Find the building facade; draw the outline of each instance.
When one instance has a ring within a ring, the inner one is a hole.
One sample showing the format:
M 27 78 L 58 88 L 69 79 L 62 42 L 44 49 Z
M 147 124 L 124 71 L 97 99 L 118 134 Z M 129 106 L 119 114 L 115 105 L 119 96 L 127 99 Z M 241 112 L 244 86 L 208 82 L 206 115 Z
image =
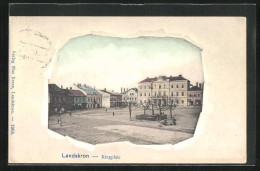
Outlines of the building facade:
M 137 103 L 138 93 L 138 89 L 136 88 L 132 88 L 128 90 L 125 90 L 127 91 L 121 93 L 122 97 L 122 105 L 124 106 L 128 106 L 129 103 L 131 103 L 135 105 Z
M 91 87 L 85 84 L 83 85 L 79 84 L 76 86 L 86 94 L 86 108 L 101 108 L 102 106 L 102 94 L 94 88 Z
M 161 76 L 153 78 L 147 78 L 138 83 L 138 104 L 147 103 L 152 103 L 156 105 L 160 104 L 165 105 L 171 100 L 174 100 L 178 106 L 187 106 L 187 94 L 189 87 L 190 81 L 185 78 L 181 75 L 180 75 L 176 77 L 169 76 L 171 77 Z
M 103 90 L 99 90 L 99 91 L 102 95 L 103 103 L 103 107 L 110 108 L 118 107 L 122 107 L 122 95 L 114 92 L 113 91 L 109 91 L 105 89 Z
M 60 88 L 55 84 L 48 84 L 48 94 L 49 108 L 49 112 L 58 112 L 60 109 L 65 107 L 66 105 L 66 97 L 67 97 L 65 93 L 62 89 L 62 87 Z
M 202 106 L 203 102 L 203 87 L 202 85 L 204 84 L 199 84 L 199 85 L 198 87 L 198 83 L 196 83 L 196 86 L 191 87 L 189 91 L 188 92 L 188 105 L 191 106 Z
M 79 90 L 73 90 L 71 86 L 68 90 L 68 87 L 67 89 L 63 89 L 64 93 L 65 92 L 67 97 L 66 100 L 70 110 L 77 109 L 81 109 L 86 108 L 86 95 Z

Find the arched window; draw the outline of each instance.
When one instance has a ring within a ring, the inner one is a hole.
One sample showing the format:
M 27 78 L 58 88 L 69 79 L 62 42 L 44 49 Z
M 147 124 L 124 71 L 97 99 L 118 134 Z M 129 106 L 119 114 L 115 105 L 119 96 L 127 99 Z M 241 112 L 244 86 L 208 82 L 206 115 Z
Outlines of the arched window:
M 182 88 L 184 88 L 184 84 L 182 84 Z
M 182 105 L 184 103 L 183 99 L 182 101 Z
M 179 104 L 179 101 L 177 99 L 176 103 Z
M 173 88 L 173 85 L 171 85 L 171 88 Z
M 173 92 L 171 92 L 171 96 L 173 96 Z
M 176 96 L 178 96 L 178 92 L 176 92 Z
M 192 97 L 192 94 L 190 94 L 189 97 Z
M 176 88 L 178 88 L 178 84 L 177 83 Z
M 182 96 L 184 96 L 184 92 L 182 92 Z

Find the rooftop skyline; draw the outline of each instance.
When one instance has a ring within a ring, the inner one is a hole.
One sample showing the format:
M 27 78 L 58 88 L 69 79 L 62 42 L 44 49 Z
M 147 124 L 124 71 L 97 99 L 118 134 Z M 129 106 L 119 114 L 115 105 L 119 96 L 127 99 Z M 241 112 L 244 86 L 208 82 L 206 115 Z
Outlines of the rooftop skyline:
M 171 76 L 169 75 L 177 76 L 181 74 L 193 83 L 198 82 L 204 82 L 203 75 L 201 57 L 201 49 L 191 43 L 179 38 L 163 37 L 148 37 L 126 38 L 121 38 L 101 36 L 91 35 L 87 35 L 72 39 L 61 49 L 58 55 L 58 59 L 54 68 L 50 82 L 56 83 L 60 85 L 68 86 L 74 83 L 85 83 L 88 85 L 97 89 L 102 89 L 106 88 L 117 92 L 121 92 L 121 87 L 130 88 L 137 87 L 137 83 L 148 77 L 152 78 L 161 76 L 162 75 Z

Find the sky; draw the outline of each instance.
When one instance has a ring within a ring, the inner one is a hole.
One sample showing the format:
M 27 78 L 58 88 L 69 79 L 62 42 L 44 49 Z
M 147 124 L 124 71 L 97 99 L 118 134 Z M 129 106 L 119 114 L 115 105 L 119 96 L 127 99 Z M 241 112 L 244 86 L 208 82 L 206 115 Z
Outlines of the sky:
M 58 57 L 49 83 L 54 83 L 59 86 L 68 87 L 76 83 L 86 84 L 97 89 L 106 89 L 120 92 L 121 88 L 132 88 L 137 87 L 137 83 L 148 77 L 169 76 L 177 76 L 181 74 L 193 84 L 204 81 L 201 56 L 201 49 L 189 42 L 181 38 L 165 37 L 147 37 L 125 38 L 102 36 L 89 34 L 84 36 L 74 38 L 69 40 L 58 53 Z

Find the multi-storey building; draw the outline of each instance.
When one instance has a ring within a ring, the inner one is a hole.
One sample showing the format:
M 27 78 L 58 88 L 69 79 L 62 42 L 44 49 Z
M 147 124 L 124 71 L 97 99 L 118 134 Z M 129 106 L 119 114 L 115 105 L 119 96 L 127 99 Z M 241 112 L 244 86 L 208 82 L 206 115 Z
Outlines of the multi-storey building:
M 112 91 L 109 91 L 105 89 L 103 90 L 99 90 L 99 91 L 102 95 L 103 107 L 111 108 L 116 107 L 121 107 L 122 105 L 122 95 L 120 94 L 118 94 Z
M 149 102 L 155 104 L 155 105 L 159 103 L 159 102 L 163 105 L 168 105 L 166 104 L 170 102 L 170 100 L 174 100 L 178 106 L 187 106 L 187 92 L 189 88 L 190 81 L 185 78 L 181 75 L 180 75 L 176 77 L 169 76 L 171 77 L 161 76 L 153 78 L 147 78 L 138 83 L 138 103 L 147 103 Z
M 190 106 L 194 105 L 201 106 L 203 102 L 203 84 L 199 84 L 199 85 L 198 87 L 198 83 L 196 83 L 196 86 L 191 87 L 188 91 L 188 105 Z
M 130 88 L 132 89 L 127 89 L 127 90 L 121 93 L 122 97 L 122 100 L 123 106 L 128 106 L 129 103 L 136 104 L 137 102 L 138 92 L 137 88 Z
M 49 112 L 59 111 L 62 107 L 66 106 L 66 95 L 64 91 L 63 92 L 62 87 L 60 88 L 55 84 L 48 84 L 48 88 L 49 100 L 48 99 L 49 103 Z
M 76 86 L 85 93 L 86 97 L 86 108 L 101 108 L 102 106 L 102 94 L 96 90 L 96 89 L 86 85 L 86 84 L 83 85 L 79 84 Z
M 69 109 L 81 109 L 86 108 L 86 98 L 85 94 L 80 91 L 81 90 L 73 90 L 71 86 L 70 88 L 63 89 L 63 90 L 65 93 L 67 97 L 66 99 L 67 105 L 68 107 L 69 105 Z

